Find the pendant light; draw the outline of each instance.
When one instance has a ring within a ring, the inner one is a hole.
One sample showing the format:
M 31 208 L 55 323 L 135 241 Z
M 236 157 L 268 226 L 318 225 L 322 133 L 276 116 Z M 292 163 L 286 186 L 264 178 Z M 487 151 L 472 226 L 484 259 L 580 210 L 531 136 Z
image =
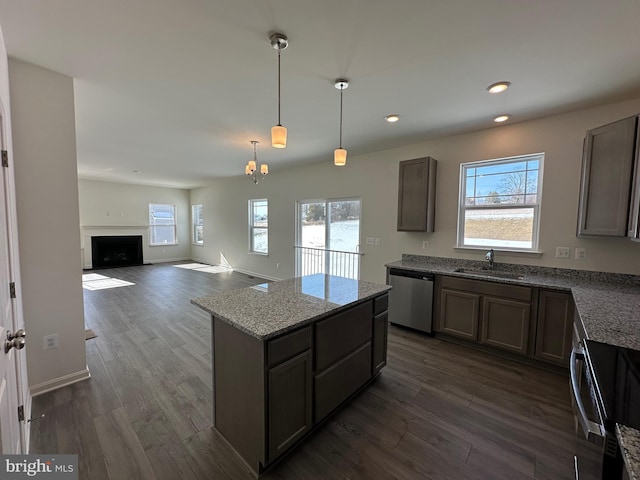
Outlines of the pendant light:
M 271 130 L 272 146 L 275 148 L 286 148 L 287 138 L 287 128 L 281 125 L 281 101 L 280 97 L 281 89 L 281 78 L 280 65 L 281 51 L 288 47 L 288 39 L 283 33 L 273 33 L 270 37 L 272 47 L 278 51 L 278 121 L 277 125 L 273 126 Z
M 339 166 L 343 166 L 346 164 L 347 150 L 342 148 L 342 139 L 343 107 L 343 90 L 348 88 L 348 81 L 344 79 L 337 79 L 334 84 L 335 88 L 340 89 L 340 121 L 339 148 L 334 151 L 334 165 Z
M 250 176 L 255 184 L 259 183 L 260 177 L 258 174 L 258 168 L 257 159 L 256 146 L 259 142 L 255 140 L 250 141 L 253 145 L 253 159 L 249 161 L 245 167 L 245 171 L 246 175 Z M 269 172 L 267 164 L 260 164 L 259 172 L 263 179 Z

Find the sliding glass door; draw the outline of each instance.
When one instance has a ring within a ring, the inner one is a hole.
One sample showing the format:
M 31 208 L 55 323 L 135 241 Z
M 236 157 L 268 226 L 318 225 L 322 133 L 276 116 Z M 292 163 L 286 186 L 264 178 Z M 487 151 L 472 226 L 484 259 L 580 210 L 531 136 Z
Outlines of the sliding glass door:
M 295 249 L 296 253 L 296 277 L 316 273 L 323 273 L 357 279 L 359 278 L 360 260 L 359 246 L 360 242 L 360 211 L 361 201 L 357 198 L 345 199 L 321 199 L 301 201 L 297 203 L 297 232 Z

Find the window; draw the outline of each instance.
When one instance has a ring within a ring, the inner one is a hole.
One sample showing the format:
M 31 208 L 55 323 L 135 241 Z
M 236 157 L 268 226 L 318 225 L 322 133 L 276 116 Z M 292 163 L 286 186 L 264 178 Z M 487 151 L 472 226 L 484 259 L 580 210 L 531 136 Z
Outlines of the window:
M 176 229 L 176 224 L 175 205 L 161 204 L 149 204 L 150 245 L 173 245 L 177 244 Z
M 249 248 L 251 253 L 268 254 L 268 199 L 257 199 L 255 200 L 249 200 L 249 230 L 250 244 Z
M 542 188 L 542 178 L 544 154 L 538 154 L 461 164 L 458 234 L 457 247 L 495 248 L 504 250 L 535 251 L 538 247 L 539 216 Z
M 192 240 L 194 244 L 199 245 L 203 245 L 204 241 L 203 232 L 203 215 L 202 213 L 203 209 L 203 205 L 192 205 Z

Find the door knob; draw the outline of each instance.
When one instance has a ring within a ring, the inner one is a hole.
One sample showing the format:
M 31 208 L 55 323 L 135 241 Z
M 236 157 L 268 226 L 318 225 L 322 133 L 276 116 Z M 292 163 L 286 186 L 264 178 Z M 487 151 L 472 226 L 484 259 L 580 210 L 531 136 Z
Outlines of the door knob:
M 19 329 L 14 333 L 10 331 L 7 332 L 7 340 L 11 341 L 12 340 L 16 338 L 25 338 L 26 336 L 26 331 L 23 329 Z
M 25 344 L 25 339 L 21 337 L 16 337 L 18 338 L 14 338 L 11 340 L 7 340 L 5 343 L 5 353 L 9 352 L 11 348 L 15 348 L 19 350 L 24 348 Z
M 7 339 L 5 343 L 5 353 L 9 352 L 11 348 L 15 348 L 19 350 L 25 347 L 25 341 L 26 333 L 24 329 L 20 329 L 15 332 L 7 331 Z

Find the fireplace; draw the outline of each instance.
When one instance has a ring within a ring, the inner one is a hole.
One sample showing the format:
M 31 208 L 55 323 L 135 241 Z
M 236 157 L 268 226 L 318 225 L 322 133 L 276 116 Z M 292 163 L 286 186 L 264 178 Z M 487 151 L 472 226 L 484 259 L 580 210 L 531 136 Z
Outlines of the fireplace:
M 129 266 L 143 265 L 142 240 L 142 235 L 135 236 L 91 236 L 92 256 L 92 268 L 103 268 Z

